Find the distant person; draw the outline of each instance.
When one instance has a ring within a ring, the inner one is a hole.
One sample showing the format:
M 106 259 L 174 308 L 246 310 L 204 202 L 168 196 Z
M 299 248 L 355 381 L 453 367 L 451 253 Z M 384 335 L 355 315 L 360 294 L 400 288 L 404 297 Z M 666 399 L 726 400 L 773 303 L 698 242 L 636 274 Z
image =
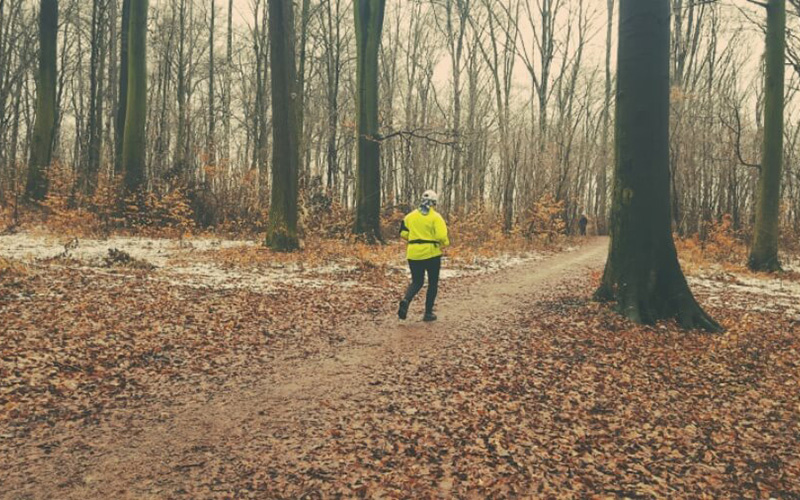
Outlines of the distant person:
M 438 290 L 438 283 L 441 264 L 442 249 L 450 244 L 446 224 L 443 217 L 434 209 L 438 200 L 438 196 L 436 192 L 429 190 L 423 193 L 419 208 L 406 215 L 401 224 L 400 234 L 402 238 L 408 241 L 407 254 L 412 280 L 407 289 L 404 298 L 399 302 L 398 317 L 402 320 L 406 319 L 410 302 L 423 286 L 426 272 L 428 277 L 428 284 L 423 321 L 434 321 L 438 318 L 434 313 L 434 304 Z
M 587 232 L 588 219 L 585 213 L 582 213 L 578 222 L 579 226 L 579 231 L 581 236 L 586 236 Z

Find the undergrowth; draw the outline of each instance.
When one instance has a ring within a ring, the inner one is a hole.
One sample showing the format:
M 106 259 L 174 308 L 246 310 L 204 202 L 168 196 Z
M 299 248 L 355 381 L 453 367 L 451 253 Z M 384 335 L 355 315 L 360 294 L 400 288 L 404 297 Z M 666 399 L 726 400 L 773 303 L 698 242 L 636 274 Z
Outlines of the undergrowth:
M 120 179 L 103 172 L 92 195 L 77 192 L 75 172 L 57 163 L 49 171 L 50 187 L 48 197 L 40 204 L 31 204 L 16 210 L 11 207 L 0 207 L 0 233 L 24 229 L 79 238 L 106 238 L 110 236 L 135 236 L 183 239 L 192 236 L 262 240 L 269 213 L 252 199 L 258 198 L 252 192 L 242 196 L 249 200 L 246 209 L 223 209 L 221 201 L 205 200 L 207 206 L 217 207 L 213 215 L 196 203 L 205 196 L 202 186 L 187 186 L 175 181 L 161 181 L 151 192 L 124 196 Z M 552 196 L 545 196 L 521 212 L 511 231 L 504 232 L 500 213 L 482 208 L 471 212 L 446 214 L 452 246 L 448 253 L 451 258 L 465 260 L 557 248 L 567 241 L 563 202 L 557 202 Z M 301 191 L 299 201 L 301 246 L 310 259 L 331 260 L 342 255 L 353 256 L 366 268 L 380 266 L 389 261 L 388 254 L 396 258 L 401 220 L 413 207 L 405 205 L 385 207 L 381 214 L 381 226 L 386 247 L 368 245 L 352 234 L 354 222 L 353 209 L 344 205 L 317 183 Z M 233 260 L 268 260 L 279 263 L 284 257 L 258 249 L 243 249 L 229 251 L 242 253 Z
M 684 238 L 676 238 L 676 246 L 684 271 L 691 274 L 706 269 L 714 268 L 728 273 L 763 274 L 750 271 L 747 266 L 747 260 L 749 252 L 749 245 L 748 236 L 744 231 L 735 229 L 731 217 L 726 214 L 720 220 L 712 221 L 706 239 L 702 240 L 696 235 Z M 782 253 L 781 257 L 782 263 L 793 266 L 798 255 L 798 249 L 791 245 L 781 242 L 780 248 Z M 796 271 L 787 269 L 784 275 L 797 274 Z

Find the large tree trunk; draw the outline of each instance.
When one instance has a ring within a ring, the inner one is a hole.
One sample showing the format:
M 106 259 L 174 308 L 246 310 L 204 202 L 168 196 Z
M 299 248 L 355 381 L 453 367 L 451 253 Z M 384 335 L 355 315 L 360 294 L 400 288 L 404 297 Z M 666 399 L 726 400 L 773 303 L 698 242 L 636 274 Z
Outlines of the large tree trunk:
M 364 235 L 371 241 L 381 241 L 380 222 L 381 188 L 380 165 L 380 145 L 378 133 L 378 57 L 385 10 L 385 0 L 356 0 L 354 4 L 357 47 L 357 84 L 358 132 L 357 183 L 355 233 Z
M 754 236 L 748 263 L 750 269 L 758 271 L 777 271 L 781 269 L 778 257 L 778 252 L 780 189 L 783 149 L 784 82 L 785 24 L 785 0 L 769 0 L 767 7 L 766 60 L 765 81 L 764 132 L 761 169 L 759 179 Z
M 616 300 L 618 312 L 636 322 L 649 324 L 661 319 L 675 318 L 685 328 L 700 328 L 710 331 L 721 331 L 720 326 L 704 312 L 694 298 L 681 271 L 672 237 L 670 216 L 669 125 L 670 88 L 669 83 L 669 0 L 621 0 L 620 7 L 616 115 L 616 159 L 612 213 L 610 224 L 611 244 L 602 283 L 596 294 L 597 299 Z
M 127 97 L 127 108 L 123 143 L 122 160 L 125 188 L 128 194 L 140 192 L 145 182 L 145 157 L 146 145 L 145 128 L 147 113 L 147 77 L 146 56 L 148 0 L 130 0 L 129 37 L 128 55 L 129 59 L 129 67 Z
M 129 47 L 130 7 L 131 0 L 123 0 L 122 7 L 122 14 L 120 36 L 120 64 L 118 102 L 118 106 L 116 111 L 115 134 L 115 144 L 114 171 L 116 175 L 122 171 L 122 153 L 124 138 L 124 132 L 126 119 L 128 87 L 129 59 L 128 45 Z
M 26 195 L 29 199 L 41 201 L 45 198 L 48 189 L 47 170 L 52 158 L 53 139 L 55 128 L 56 110 L 56 72 L 58 17 L 58 0 L 42 0 L 40 5 L 39 22 L 39 38 L 40 42 L 39 65 L 37 85 L 36 117 L 30 151 L 30 158 L 26 191 Z
M 300 136 L 299 111 L 300 101 L 295 63 L 294 22 L 292 0 L 269 0 L 269 22 L 272 106 L 273 128 L 272 181 L 271 201 L 266 241 L 267 245 L 277 250 L 288 251 L 298 248 L 298 206 L 298 176 L 300 164 Z

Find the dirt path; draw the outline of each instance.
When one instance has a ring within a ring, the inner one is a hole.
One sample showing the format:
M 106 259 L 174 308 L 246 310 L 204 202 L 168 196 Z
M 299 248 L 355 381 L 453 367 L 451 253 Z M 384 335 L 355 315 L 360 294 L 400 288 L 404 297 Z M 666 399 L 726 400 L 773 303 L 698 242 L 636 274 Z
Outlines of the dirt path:
M 326 477 L 326 463 L 314 455 L 359 417 L 359 412 L 367 405 L 384 398 L 422 366 L 436 365 L 438 359 L 458 357 L 464 339 L 481 335 L 519 310 L 534 303 L 546 290 L 570 286 L 570 282 L 602 268 L 607 242 L 598 238 L 578 250 L 554 256 L 546 260 L 511 268 L 481 279 L 451 295 L 442 297 L 437 308 L 441 319 L 433 325 L 418 321 L 422 300 L 416 299 L 407 323 L 390 316 L 366 323 L 357 333 L 347 332 L 348 342 L 325 359 L 281 360 L 262 378 L 247 377 L 249 381 L 236 389 L 221 392 L 214 388 L 164 406 L 119 411 L 98 425 L 70 429 L 71 438 L 52 450 L 42 450 L 41 446 L 21 447 L 12 462 L 26 466 L 25 478 L 15 477 L 0 492 L 3 498 L 160 498 L 207 496 L 219 492 L 220 496 L 260 497 L 236 488 L 234 496 L 224 482 L 225 477 L 249 475 L 262 478 L 249 483 L 251 491 L 259 491 L 257 481 L 303 483 L 302 475 Z M 202 495 L 192 489 L 198 481 L 214 477 L 223 478 L 205 483 Z M 373 421 L 365 432 L 380 432 L 380 424 Z M 299 465 L 319 461 L 319 470 Z M 447 496 L 447 482 L 442 485 L 442 495 Z M 334 469 L 342 464 L 327 464 Z

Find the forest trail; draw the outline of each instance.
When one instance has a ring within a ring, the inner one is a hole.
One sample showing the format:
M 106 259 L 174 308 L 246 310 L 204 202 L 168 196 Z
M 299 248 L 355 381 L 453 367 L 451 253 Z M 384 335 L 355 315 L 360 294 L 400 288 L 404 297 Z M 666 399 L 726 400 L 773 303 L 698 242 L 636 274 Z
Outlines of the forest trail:
M 437 309 L 440 320 L 431 324 L 420 321 L 425 289 L 413 302 L 407 322 L 399 322 L 395 316 L 361 320 L 359 311 L 339 311 L 353 316 L 358 332 L 347 331 L 347 341 L 323 359 L 283 359 L 270 374 L 249 374 L 249 382 L 234 390 L 221 390 L 209 385 L 209 390 L 164 404 L 115 411 L 105 422 L 72 429 L 70 438 L 45 454 L 40 452 L 41 444 L 18 450 L 17 464 L 26 464 L 28 484 L 6 484 L 4 498 L 157 498 L 199 494 L 190 489 L 198 482 L 222 474 L 253 475 L 258 463 L 269 463 L 275 471 L 262 471 L 267 482 L 284 481 L 297 485 L 305 479 L 286 472 L 287 467 L 313 478 L 325 478 L 325 460 L 318 455 L 337 434 L 348 432 L 348 423 L 358 419 L 365 407 L 380 400 L 394 405 L 388 387 L 411 379 L 422 366 L 436 366 L 441 360 L 460 356 L 465 339 L 487 334 L 518 311 L 532 306 L 555 289 L 569 289 L 572 283 L 602 269 L 607 250 L 607 238 L 595 238 L 577 250 L 554 255 L 544 260 L 515 266 L 476 280 L 454 293 L 441 293 Z M 231 490 L 224 483 L 214 479 L 200 496 Z M 380 421 L 371 421 L 371 432 L 382 432 Z M 251 491 L 259 491 L 257 483 L 249 483 Z M 316 466 L 303 469 L 302 462 Z M 236 496 L 249 496 L 237 489 Z M 391 379 L 385 379 L 388 366 Z

